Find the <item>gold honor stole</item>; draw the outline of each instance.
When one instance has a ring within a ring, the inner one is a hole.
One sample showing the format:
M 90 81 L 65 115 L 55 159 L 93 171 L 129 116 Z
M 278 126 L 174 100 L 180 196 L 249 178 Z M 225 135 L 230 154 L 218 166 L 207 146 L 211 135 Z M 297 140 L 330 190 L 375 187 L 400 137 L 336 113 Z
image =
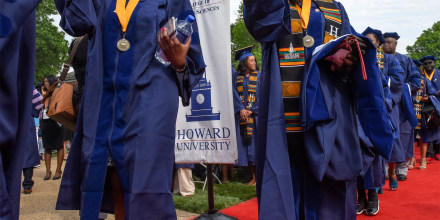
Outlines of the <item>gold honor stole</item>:
M 255 71 L 250 74 L 249 79 L 248 90 L 247 101 L 247 105 L 244 107 L 248 110 L 252 108 L 256 100 L 256 90 L 258 77 L 257 76 L 258 73 Z M 252 114 L 245 123 L 240 121 L 240 132 L 241 136 L 243 136 L 247 135 L 252 136 L 253 132 L 254 117 Z M 236 86 L 238 94 L 243 104 L 245 103 L 244 96 L 244 89 L 243 85 L 244 79 L 245 76 L 240 74 L 241 75 L 237 76 L 236 82 Z
M 433 70 L 431 74 L 428 74 L 424 68 L 423 71 L 423 72 L 426 77 L 427 77 L 431 82 L 434 75 L 435 71 L 435 69 Z
M 286 132 L 301 132 L 302 130 L 300 123 L 300 115 L 299 111 L 300 107 L 300 97 L 301 83 L 305 69 L 304 68 L 306 55 L 303 43 L 304 34 L 304 30 L 301 24 L 301 18 L 293 0 L 289 0 L 291 16 L 291 26 L 292 34 L 286 36 L 280 39 L 277 43 L 279 56 L 281 79 L 281 84 L 282 88 L 286 127 Z M 326 23 L 325 29 L 324 44 L 340 36 L 340 31 L 342 27 L 340 11 L 332 0 L 313 0 L 323 14 Z M 316 42 L 316 47 L 322 43 L 320 42 Z
M 379 68 L 383 73 L 384 70 L 384 54 L 382 46 L 380 46 L 377 50 L 377 64 Z
M 419 122 L 415 129 L 421 129 L 421 114 L 423 106 L 422 102 L 421 104 L 421 98 L 422 100 L 424 93 L 425 95 L 424 87 L 425 89 L 425 83 L 423 77 L 421 80 L 421 85 L 418 91 L 417 92 L 415 99 L 414 105 L 414 109 L 418 120 L 419 120 Z

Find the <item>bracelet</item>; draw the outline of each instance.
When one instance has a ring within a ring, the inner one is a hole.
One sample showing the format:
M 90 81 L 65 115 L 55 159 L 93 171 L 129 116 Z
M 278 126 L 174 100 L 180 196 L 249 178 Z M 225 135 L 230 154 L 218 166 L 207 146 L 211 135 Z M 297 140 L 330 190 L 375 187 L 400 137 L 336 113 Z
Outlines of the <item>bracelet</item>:
M 181 73 L 185 71 L 187 67 L 187 65 L 185 62 L 185 66 L 182 68 L 181 69 L 177 68 L 175 68 L 172 64 L 171 66 L 173 69 L 174 70 L 177 72 Z

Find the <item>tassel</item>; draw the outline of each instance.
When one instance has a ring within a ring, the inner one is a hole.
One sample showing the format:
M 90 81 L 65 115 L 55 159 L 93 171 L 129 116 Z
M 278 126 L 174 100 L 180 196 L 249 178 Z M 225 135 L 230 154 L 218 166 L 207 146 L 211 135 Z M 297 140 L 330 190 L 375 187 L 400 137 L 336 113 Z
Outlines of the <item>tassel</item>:
M 362 52 L 360 48 L 359 42 L 356 40 L 355 39 L 356 43 L 358 49 L 359 57 L 361 63 L 363 78 L 365 80 L 367 80 L 367 75 L 365 66 L 363 58 Z

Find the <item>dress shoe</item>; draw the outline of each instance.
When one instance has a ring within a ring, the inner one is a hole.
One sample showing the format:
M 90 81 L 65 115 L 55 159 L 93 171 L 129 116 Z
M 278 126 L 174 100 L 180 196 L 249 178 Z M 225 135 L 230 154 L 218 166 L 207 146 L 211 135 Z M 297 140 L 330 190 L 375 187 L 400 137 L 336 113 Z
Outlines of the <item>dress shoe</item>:
M 49 176 L 45 176 L 44 179 L 46 181 L 50 179 L 52 172 L 50 172 Z

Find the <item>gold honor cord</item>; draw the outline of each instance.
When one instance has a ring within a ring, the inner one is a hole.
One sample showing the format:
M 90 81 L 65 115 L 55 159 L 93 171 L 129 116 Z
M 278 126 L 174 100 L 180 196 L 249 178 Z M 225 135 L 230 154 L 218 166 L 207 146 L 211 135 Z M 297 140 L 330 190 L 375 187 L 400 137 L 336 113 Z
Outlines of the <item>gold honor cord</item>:
M 115 13 L 116 13 L 119 19 L 122 29 L 123 34 L 123 38 L 118 41 L 117 44 L 117 48 L 122 52 L 126 51 L 130 49 L 130 45 L 129 41 L 125 39 L 125 35 L 129 21 L 134 10 L 139 2 L 139 0 L 129 0 L 129 2 L 127 6 L 126 5 L 126 0 L 117 0 L 116 5 Z
M 295 4 L 301 19 L 301 24 L 306 33 L 306 35 L 303 39 L 303 41 L 304 47 L 309 48 L 313 46 L 315 42 L 314 43 L 314 38 L 307 33 L 307 29 L 309 22 L 310 18 L 311 2 L 313 0 L 303 0 L 302 8 L 297 4 Z
M 427 73 L 425 69 L 423 70 L 426 77 L 427 77 L 431 82 L 434 75 L 435 71 L 435 68 L 430 75 Z

